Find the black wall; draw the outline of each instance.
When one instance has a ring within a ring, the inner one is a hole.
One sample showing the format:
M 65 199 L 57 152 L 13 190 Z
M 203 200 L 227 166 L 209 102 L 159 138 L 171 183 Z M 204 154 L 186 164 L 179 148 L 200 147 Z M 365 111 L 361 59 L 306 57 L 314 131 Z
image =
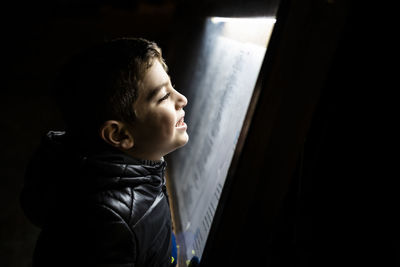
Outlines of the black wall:
M 399 225 L 398 213 L 399 201 L 398 193 L 399 183 L 392 166 L 392 152 L 395 138 L 389 130 L 395 122 L 393 109 L 396 105 L 389 99 L 395 95 L 388 93 L 396 82 L 393 79 L 392 64 L 395 50 L 390 41 L 393 31 L 390 21 L 389 8 L 372 3 L 353 3 L 350 7 L 337 49 L 316 110 L 311 125 L 291 188 L 284 202 L 273 233 L 264 247 L 266 261 L 272 266 L 332 266 L 351 265 L 400 266 Z

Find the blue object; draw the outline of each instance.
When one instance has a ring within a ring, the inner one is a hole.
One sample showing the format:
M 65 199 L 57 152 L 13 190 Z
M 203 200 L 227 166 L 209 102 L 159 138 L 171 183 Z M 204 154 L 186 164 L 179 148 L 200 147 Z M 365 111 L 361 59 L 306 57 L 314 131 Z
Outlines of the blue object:
M 172 233 L 172 248 L 171 261 L 171 265 L 169 266 L 174 267 L 177 265 L 177 248 L 176 239 L 174 233 Z

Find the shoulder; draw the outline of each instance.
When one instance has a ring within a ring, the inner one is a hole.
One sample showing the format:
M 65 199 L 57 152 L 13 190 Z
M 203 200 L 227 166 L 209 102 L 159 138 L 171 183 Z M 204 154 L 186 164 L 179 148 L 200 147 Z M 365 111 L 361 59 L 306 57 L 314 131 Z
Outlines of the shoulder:
M 148 216 L 152 217 L 156 221 L 162 218 L 158 217 L 168 215 L 169 211 L 169 208 L 166 197 L 162 190 L 160 190 L 149 184 L 144 184 L 134 187 L 129 186 L 99 191 L 89 197 L 88 205 L 97 207 L 112 213 L 121 218 L 132 230 L 143 220 Z

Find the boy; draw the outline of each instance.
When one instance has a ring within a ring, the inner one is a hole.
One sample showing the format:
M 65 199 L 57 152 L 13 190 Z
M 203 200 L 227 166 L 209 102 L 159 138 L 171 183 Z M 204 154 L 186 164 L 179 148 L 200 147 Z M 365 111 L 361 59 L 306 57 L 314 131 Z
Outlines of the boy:
M 74 56 L 62 69 L 56 83 L 55 95 L 66 124 L 66 132 L 48 132 L 27 169 L 26 182 L 21 195 L 21 204 L 28 218 L 41 229 L 33 257 L 33 266 L 169 266 L 177 261 L 171 256 L 173 238 L 169 205 L 164 177 L 166 165 L 163 156 L 184 145 L 188 142 L 183 108 L 187 105 L 187 99 L 173 88 L 160 49 L 155 43 L 139 38 L 121 38 L 88 49 Z

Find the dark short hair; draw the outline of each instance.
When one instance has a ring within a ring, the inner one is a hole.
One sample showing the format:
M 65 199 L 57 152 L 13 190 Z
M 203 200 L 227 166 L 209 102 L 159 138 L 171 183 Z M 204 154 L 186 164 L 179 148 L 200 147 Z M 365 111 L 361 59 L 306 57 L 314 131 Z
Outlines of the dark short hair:
M 142 38 L 118 38 L 86 49 L 72 56 L 61 68 L 55 82 L 54 91 L 57 102 L 67 127 L 67 131 L 80 135 L 91 136 L 97 132 L 105 121 L 113 119 L 129 123 L 135 122 L 134 103 L 138 96 L 138 90 L 142 84 L 145 73 L 152 65 L 155 60 L 159 60 L 167 71 L 167 67 L 163 59 L 161 50 L 157 44 Z

